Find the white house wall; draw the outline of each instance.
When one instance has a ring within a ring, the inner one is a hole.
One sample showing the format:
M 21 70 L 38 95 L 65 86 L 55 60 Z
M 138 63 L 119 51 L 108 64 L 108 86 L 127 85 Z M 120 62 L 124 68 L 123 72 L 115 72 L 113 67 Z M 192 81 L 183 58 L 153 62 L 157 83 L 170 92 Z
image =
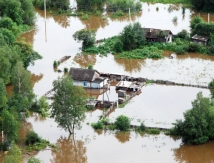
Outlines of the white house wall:
M 107 79 L 106 78 L 103 82 L 99 83 L 93 83 L 92 81 L 90 85 L 90 82 L 86 81 L 73 81 L 73 84 L 76 86 L 81 86 L 87 88 L 102 88 L 104 84 L 104 87 L 107 83 Z

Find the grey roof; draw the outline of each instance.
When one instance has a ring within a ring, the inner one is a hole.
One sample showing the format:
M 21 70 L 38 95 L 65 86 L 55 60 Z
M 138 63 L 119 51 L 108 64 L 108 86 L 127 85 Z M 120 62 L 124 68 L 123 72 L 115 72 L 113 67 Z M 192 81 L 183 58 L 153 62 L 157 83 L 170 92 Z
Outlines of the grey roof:
M 148 38 L 153 38 L 164 37 L 162 34 L 165 32 L 166 35 L 172 34 L 173 33 L 169 30 L 154 29 L 152 28 L 140 28 L 145 31 L 145 37 Z
M 71 75 L 73 80 L 86 81 L 92 81 L 95 73 L 96 71 L 99 75 L 99 72 L 97 70 L 93 70 L 78 68 L 71 67 L 69 73 L 69 75 Z
M 102 77 L 98 77 L 94 79 L 93 82 L 95 83 L 99 83 L 103 82 L 106 78 Z
M 203 36 L 195 34 L 192 38 L 193 39 L 203 41 L 208 41 L 210 38 L 207 36 Z

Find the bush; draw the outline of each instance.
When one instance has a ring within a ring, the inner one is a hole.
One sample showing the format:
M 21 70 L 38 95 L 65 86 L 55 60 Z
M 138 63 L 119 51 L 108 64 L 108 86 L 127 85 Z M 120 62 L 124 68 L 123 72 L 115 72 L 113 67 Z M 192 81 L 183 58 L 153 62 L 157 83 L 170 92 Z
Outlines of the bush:
M 10 143 L 7 141 L 3 141 L 3 143 L 1 145 L 1 149 L 4 151 L 8 151 L 9 149 Z
M 214 45 L 210 46 L 207 50 L 207 53 L 210 55 L 214 56 Z
M 89 64 L 88 67 L 89 70 L 93 70 L 93 64 Z
M 190 37 L 189 38 L 189 33 L 185 30 L 183 30 L 177 34 L 176 37 L 178 38 L 185 39 L 189 39 Z
M 160 130 L 156 129 L 148 129 L 147 132 L 149 134 L 160 134 Z
M 64 73 L 67 73 L 68 72 L 68 68 L 66 66 L 64 69 Z
M 103 123 L 100 121 L 96 122 L 98 123 L 92 123 L 91 126 L 95 129 L 103 129 L 104 127 Z
M 208 86 L 211 88 L 214 88 L 214 78 L 209 84 Z
M 123 51 L 123 44 L 119 39 L 114 45 L 114 51 L 117 53 L 119 53 Z
M 55 69 L 58 65 L 58 62 L 56 61 L 54 61 L 53 65 Z
M 114 124 L 117 130 L 118 129 L 122 131 L 126 131 L 129 130 L 130 126 L 130 119 L 127 117 L 123 115 L 121 115 L 117 117 L 115 123 Z
M 27 163 L 41 163 L 39 159 L 31 157 L 28 161 Z
M 28 145 L 32 144 L 33 146 L 33 144 L 41 142 L 42 140 L 38 135 L 38 134 L 33 131 L 29 131 L 26 136 L 26 140 L 25 141 L 26 145 Z
M 146 127 L 144 123 L 142 121 L 140 126 L 140 128 L 139 126 L 140 131 L 145 131 L 146 129 Z
M 200 44 L 196 43 L 190 43 L 188 47 L 188 52 L 198 52 L 201 46 Z
M 177 16 L 174 16 L 172 20 L 175 24 L 176 23 L 178 19 Z

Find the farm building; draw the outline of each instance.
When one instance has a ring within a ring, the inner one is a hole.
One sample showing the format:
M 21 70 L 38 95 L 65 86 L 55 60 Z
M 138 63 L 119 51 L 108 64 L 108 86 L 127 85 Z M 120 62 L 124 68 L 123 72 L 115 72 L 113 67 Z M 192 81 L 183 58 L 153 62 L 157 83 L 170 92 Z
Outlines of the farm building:
M 209 40 L 211 39 L 207 36 L 203 36 L 195 34 L 193 37 L 191 37 L 192 42 L 198 43 L 203 45 L 207 45 Z
M 142 30 L 144 30 L 147 43 L 148 42 L 168 42 L 168 43 L 172 42 L 173 33 L 169 30 L 154 29 L 152 28 L 142 28 Z
M 71 67 L 69 73 L 70 76 L 72 77 L 74 85 L 79 86 L 81 86 L 87 88 L 95 88 L 99 89 L 102 88 L 106 88 L 108 84 L 107 81 L 108 79 L 104 77 L 100 77 L 100 73 L 96 70 L 92 70 L 80 68 L 77 68 Z

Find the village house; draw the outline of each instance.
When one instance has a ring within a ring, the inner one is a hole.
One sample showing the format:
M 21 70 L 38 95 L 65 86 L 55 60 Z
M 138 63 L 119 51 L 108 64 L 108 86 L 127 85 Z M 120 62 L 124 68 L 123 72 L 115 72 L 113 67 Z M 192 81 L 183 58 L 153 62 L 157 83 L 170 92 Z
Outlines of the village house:
M 191 37 L 192 42 L 197 43 L 204 45 L 207 45 L 210 39 L 208 36 L 203 36 L 195 34 L 193 37 Z
M 173 34 L 170 30 L 152 29 L 154 28 L 142 28 L 143 31 L 144 29 L 146 41 L 149 42 L 168 42 L 168 43 L 172 42 Z
M 108 83 L 107 82 L 108 78 L 102 77 L 100 77 L 100 73 L 96 70 L 92 70 L 80 68 L 77 68 L 71 67 L 69 73 L 70 76 L 72 77 L 74 85 L 77 86 L 81 86 L 85 88 L 94 88 L 98 89 L 107 87 Z

